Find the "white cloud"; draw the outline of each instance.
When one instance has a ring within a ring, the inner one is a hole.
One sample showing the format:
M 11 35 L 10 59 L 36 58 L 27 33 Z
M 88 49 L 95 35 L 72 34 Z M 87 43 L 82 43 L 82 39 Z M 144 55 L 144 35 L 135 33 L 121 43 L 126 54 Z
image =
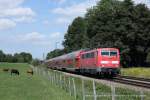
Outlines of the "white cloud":
M 52 13 L 58 14 L 66 16 L 72 16 L 70 17 L 75 16 L 82 16 L 86 13 L 87 9 L 95 5 L 97 4 L 95 3 L 99 0 L 85 0 L 87 1 L 78 4 L 74 4 L 68 7 L 63 8 L 63 7 L 56 8 L 52 10 Z
M 27 33 L 23 35 L 21 35 L 19 36 L 22 41 L 30 41 L 28 42 L 40 41 L 45 39 L 45 35 L 42 34 L 37 32 L 30 32 L 32 33 Z M 22 37 L 24 38 L 21 38 Z
M 24 2 L 24 0 L 0 0 L 0 9 L 10 9 L 18 6 Z
M 48 0 L 51 2 L 55 2 L 59 4 L 62 4 L 66 2 L 68 0 Z
M 59 24 L 65 24 L 66 23 L 67 24 L 71 22 L 71 20 L 64 17 L 60 18 L 59 18 L 55 21 Z
M 56 19 L 56 22 L 60 24 L 67 24 L 71 22 L 75 17 L 80 16 L 84 16 L 87 11 L 87 9 L 95 5 L 96 5 L 97 2 L 101 0 L 85 0 L 85 1 L 80 3 L 71 5 L 72 6 L 63 7 L 59 7 L 51 10 L 51 13 L 59 15 L 59 18 Z M 146 4 L 150 9 L 150 0 L 132 0 L 136 3 L 135 4 L 143 3 Z M 57 0 L 55 1 L 59 1 L 61 0 Z
M 16 23 L 8 19 L 0 19 L 0 30 L 4 30 L 12 28 L 16 26 Z
M 14 41 L 16 41 L 16 43 L 25 44 L 27 44 L 39 46 L 46 46 L 50 45 L 50 41 L 45 34 L 44 34 L 37 32 L 30 32 L 32 33 L 27 33 L 15 36 L 14 35 L 14 39 L 13 37 Z
M 22 17 L 13 18 L 14 21 L 17 22 L 22 22 L 27 23 L 34 22 L 36 20 L 31 17 L 26 17 L 24 16 Z
M 42 23 L 45 25 L 49 25 L 50 22 L 48 20 L 44 20 Z
M 146 4 L 150 9 L 150 0 L 132 0 L 136 3 L 134 4 L 140 4 L 138 3 Z
M 5 22 L 5 24 L 0 27 L 2 27 L 1 30 L 5 29 L 9 29 L 7 28 L 2 28 L 8 26 L 12 27 L 13 25 L 13 27 L 17 25 L 16 24 L 19 22 L 23 22 L 21 23 L 26 22 L 32 22 L 34 20 L 34 16 L 36 15 L 35 13 L 31 8 L 27 7 L 23 7 L 20 5 L 24 3 L 24 0 L 0 0 L 0 20 L 1 18 L 2 20 L 1 24 L 3 21 L 3 23 Z M 3 19 L 8 19 L 7 20 L 6 22 L 6 20 L 4 21 Z M 6 24 L 7 23 L 7 26 Z
M 60 39 L 61 35 L 60 32 L 56 32 L 52 33 L 49 35 L 44 34 L 37 32 L 30 32 L 32 33 L 27 33 L 19 35 L 14 36 L 13 39 L 16 43 L 29 44 L 43 46 L 48 46 L 52 43 L 50 42 L 54 42 L 56 39 Z
M 85 2 L 82 2 L 78 4 L 74 4 L 70 6 L 65 7 L 63 8 L 64 7 L 59 7 L 51 10 L 51 13 L 59 15 L 60 17 L 56 19 L 56 22 L 59 24 L 67 24 L 67 26 L 69 22 L 70 23 L 75 17 L 80 16 L 84 16 L 84 15 L 87 11 L 87 9 L 95 5 L 96 5 L 97 1 L 100 1 L 98 0 L 85 0 Z
M 54 38 L 58 38 L 62 35 L 61 34 L 60 32 L 57 32 L 53 33 L 49 36 L 54 39 Z
M 11 9 L 0 10 L 0 17 L 7 17 L 11 16 L 15 17 L 22 16 L 33 16 L 36 14 L 30 9 L 32 8 L 25 8 L 20 7 Z

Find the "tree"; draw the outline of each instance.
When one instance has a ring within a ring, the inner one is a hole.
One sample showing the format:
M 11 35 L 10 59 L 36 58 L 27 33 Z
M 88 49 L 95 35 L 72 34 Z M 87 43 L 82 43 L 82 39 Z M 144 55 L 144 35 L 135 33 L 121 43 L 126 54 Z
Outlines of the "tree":
M 56 49 L 48 53 L 46 59 L 54 58 L 55 57 L 63 55 L 65 53 L 64 50 L 65 49 Z
M 29 63 L 32 61 L 32 55 L 29 53 L 27 53 L 23 52 L 19 54 L 23 57 L 24 61 L 24 62 Z
M 33 59 L 31 63 L 33 66 L 37 66 L 41 64 L 41 61 L 38 59 Z
M 86 46 L 91 48 L 106 47 L 115 47 L 119 48 L 121 52 L 122 64 L 126 66 L 140 66 L 145 65 L 146 58 L 149 51 L 150 43 L 150 10 L 143 4 L 134 5 L 132 1 L 130 0 L 121 1 L 113 0 L 101 0 L 97 5 L 90 9 L 88 11 L 85 18 L 87 23 L 87 35 L 90 40 L 89 44 Z
M 6 62 L 8 62 L 12 63 L 13 62 L 13 58 L 12 54 L 6 54 L 5 59 Z
M 5 60 L 5 55 L 1 49 L 0 51 L 0 62 L 4 62 Z
M 30 63 L 32 60 L 32 55 L 29 53 L 24 52 L 18 53 L 13 54 L 15 55 L 10 54 L 6 54 L 2 52 L 4 51 L 0 50 L 0 62 L 9 62 L 18 63 L 16 62 L 21 63 Z
M 63 43 L 64 46 L 67 51 L 68 52 L 69 52 L 81 49 L 82 48 L 84 48 L 84 43 L 87 43 L 84 41 L 87 41 L 86 34 L 86 24 L 84 18 L 80 17 L 78 17 L 74 19 L 72 23 L 68 28 L 67 33 L 66 33 L 64 38 L 65 38 L 64 42 Z

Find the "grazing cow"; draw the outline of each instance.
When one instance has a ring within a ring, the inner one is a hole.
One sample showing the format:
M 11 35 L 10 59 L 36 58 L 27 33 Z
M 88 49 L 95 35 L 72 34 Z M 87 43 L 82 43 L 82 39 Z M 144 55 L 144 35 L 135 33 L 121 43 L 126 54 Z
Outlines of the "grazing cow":
M 29 70 L 26 72 L 32 75 L 33 75 L 33 70 L 31 69 L 32 70 Z
M 8 72 L 10 70 L 8 68 L 4 68 L 3 70 L 4 72 Z
M 11 76 L 14 72 L 14 74 L 19 75 L 19 71 L 16 69 L 11 69 Z

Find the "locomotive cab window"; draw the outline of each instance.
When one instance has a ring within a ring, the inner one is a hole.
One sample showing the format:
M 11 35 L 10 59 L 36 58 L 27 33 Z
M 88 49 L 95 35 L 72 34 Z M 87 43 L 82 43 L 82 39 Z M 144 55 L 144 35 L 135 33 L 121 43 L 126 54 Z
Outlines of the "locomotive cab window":
M 104 56 L 117 56 L 117 51 L 109 51 L 103 50 L 102 52 L 101 50 L 101 55 Z
M 110 56 L 117 56 L 117 51 L 110 51 Z
M 102 56 L 109 56 L 109 51 L 104 51 L 104 49 L 101 53 Z

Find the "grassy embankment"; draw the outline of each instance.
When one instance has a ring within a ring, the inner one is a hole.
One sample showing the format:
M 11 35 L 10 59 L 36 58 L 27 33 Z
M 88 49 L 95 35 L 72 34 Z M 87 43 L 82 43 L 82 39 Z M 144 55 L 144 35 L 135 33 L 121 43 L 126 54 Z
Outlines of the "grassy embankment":
M 0 99 L 3 100 L 73 100 L 72 97 L 69 96 L 69 93 L 67 93 L 63 90 L 58 88 L 58 87 L 50 85 L 48 81 L 44 79 L 40 76 L 34 74 L 33 76 L 30 75 L 25 72 L 29 69 L 30 69 L 28 64 L 16 64 L 4 63 L 0 63 Z M 19 70 L 20 74 L 19 76 L 14 75 L 12 76 L 11 77 L 10 72 L 3 72 L 2 68 L 15 68 Z
M 121 70 L 121 74 L 124 75 L 130 76 L 139 77 L 150 78 L 150 68 L 122 68 Z
M 150 93 L 143 90 L 139 89 L 139 91 L 135 91 L 134 89 L 125 87 L 117 86 L 117 85 L 113 88 L 115 88 L 115 96 L 116 94 L 115 99 L 118 100 L 142 100 L 140 94 L 141 96 L 141 92 L 143 92 L 144 96 L 145 95 L 143 100 L 150 100 Z M 63 74 L 63 73 L 51 70 L 48 71 L 51 73 L 51 77 L 53 77 L 52 79 L 53 81 L 53 79 L 56 75 L 58 76 L 62 76 L 62 83 L 61 85 L 65 91 L 66 89 L 68 93 L 70 92 L 69 85 L 69 80 L 70 80 L 74 79 L 76 88 L 76 92 L 77 100 L 83 100 L 83 94 L 82 79 L 80 78 L 75 77 Z M 98 83 L 96 82 L 95 88 L 96 90 L 96 94 L 101 96 L 97 96 L 97 100 L 112 100 L 112 91 L 111 86 L 107 86 L 106 84 Z M 89 96 L 87 97 L 86 95 L 86 100 L 94 100 L 93 91 L 93 85 L 92 81 L 88 80 L 85 79 L 84 82 L 84 94 L 87 95 Z M 72 90 L 71 88 L 72 93 L 74 93 L 73 88 L 73 83 L 72 81 L 70 82 L 72 87 L 71 86 Z M 59 77 L 57 78 L 56 79 L 54 84 L 57 84 L 58 80 L 59 82 Z M 109 82 L 108 83 L 109 85 Z

